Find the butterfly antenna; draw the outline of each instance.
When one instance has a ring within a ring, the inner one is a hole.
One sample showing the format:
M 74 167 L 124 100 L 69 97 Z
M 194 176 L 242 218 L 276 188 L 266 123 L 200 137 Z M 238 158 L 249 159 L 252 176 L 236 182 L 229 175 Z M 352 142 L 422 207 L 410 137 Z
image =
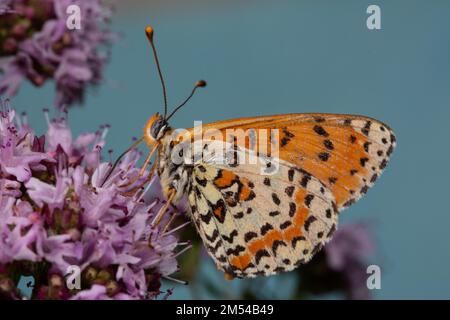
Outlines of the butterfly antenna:
M 167 111 L 167 98 L 165 82 L 162 74 L 158 57 L 156 49 L 154 43 L 153 38 L 154 30 L 151 26 L 147 26 L 145 30 L 145 31 L 153 52 L 156 64 L 162 87 L 164 100 L 164 119 L 166 119 Z
M 189 96 L 177 107 L 172 112 L 166 119 L 167 122 L 181 107 L 182 107 L 190 100 L 195 93 L 198 88 L 206 87 L 207 83 L 203 80 L 198 80 L 200 81 L 197 81 Z

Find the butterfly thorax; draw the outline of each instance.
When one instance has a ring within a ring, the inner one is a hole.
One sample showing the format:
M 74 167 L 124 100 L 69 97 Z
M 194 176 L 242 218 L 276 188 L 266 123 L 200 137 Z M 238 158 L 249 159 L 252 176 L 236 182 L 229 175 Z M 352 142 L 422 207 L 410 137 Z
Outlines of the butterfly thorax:
M 179 160 L 183 155 L 173 153 L 177 151 L 176 147 L 178 144 L 173 137 L 172 130 L 168 130 L 161 140 L 160 146 L 158 152 L 158 162 L 157 166 L 158 174 L 164 192 L 167 197 L 170 192 L 176 191 L 175 195 L 172 200 L 175 204 L 178 203 L 181 198 L 189 192 L 190 181 L 192 174 L 193 165 L 187 163 Z

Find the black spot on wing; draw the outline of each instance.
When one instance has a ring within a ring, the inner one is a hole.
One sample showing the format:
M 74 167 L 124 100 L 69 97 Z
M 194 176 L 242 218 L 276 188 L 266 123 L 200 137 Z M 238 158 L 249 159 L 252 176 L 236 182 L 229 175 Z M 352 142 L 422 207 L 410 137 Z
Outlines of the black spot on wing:
M 329 135 L 323 127 L 319 125 L 315 125 L 313 129 L 317 134 L 321 136 L 328 137 Z
M 287 228 L 292 225 L 292 222 L 288 220 L 289 221 L 286 221 L 281 224 L 280 225 L 280 229 L 282 230 Z
M 296 136 L 295 135 L 286 129 L 284 129 L 283 132 L 288 138 L 292 138 Z
M 372 123 L 369 119 L 369 121 L 367 121 L 363 129 L 361 129 L 361 131 L 364 135 L 368 136 L 369 134 L 370 128 Z
M 301 180 L 300 185 L 304 188 L 306 188 L 308 184 L 308 183 L 311 179 L 311 175 L 307 174 L 304 174 Z
M 200 179 L 197 177 L 195 177 L 196 182 L 203 187 L 206 187 L 207 183 L 207 180 L 205 179 Z
M 392 153 L 394 149 L 393 145 L 392 144 L 388 149 L 386 153 L 387 156 L 389 157 Z
M 228 261 L 226 256 L 225 255 L 221 255 L 221 256 L 215 258 L 220 262 L 223 263 L 226 263 Z
M 239 219 L 240 219 L 244 217 L 244 213 L 241 211 L 233 215 L 234 218 Z
M 214 216 L 220 223 L 224 223 L 227 210 L 226 207 L 226 205 L 223 199 L 219 199 L 216 203 L 212 203 L 208 201 L 209 206 L 212 208 L 212 213 L 213 211 Z
M 292 217 L 295 215 L 296 209 L 296 204 L 294 202 L 290 202 L 289 205 L 289 216 Z
M 349 200 L 343 204 L 344 207 L 348 207 L 353 204 L 355 203 L 355 199 L 351 199 Z
M 258 265 L 260 261 L 263 257 L 270 257 L 270 256 L 269 252 L 265 249 L 260 249 L 260 250 L 256 252 L 255 257 L 255 261 Z
M 337 177 L 329 177 L 329 179 L 328 179 L 330 184 L 332 185 L 336 183 L 338 179 Z
M 307 207 L 309 207 L 311 203 L 314 198 L 314 195 L 311 194 L 307 194 L 305 197 L 304 202 Z
M 364 158 L 360 158 L 360 163 L 362 167 L 364 167 L 366 163 L 369 159 L 366 157 L 362 157 Z
M 290 197 L 292 197 L 293 193 L 295 189 L 295 187 L 293 186 L 289 186 L 285 188 L 285 192 L 287 196 L 288 195 Z
M 288 174 L 288 178 L 290 182 L 292 182 L 294 177 L 295 171 L 295 170 L 291 168 L 290 170 L 289 168 Z
M 327 238 L 329 238 L 333 235 L 336 230 L 336 224 L 333 224 L 330 229 L 327 235 Z
M 367 185 L 365 185 L 361 188 L 360 193 L 362 194 L 366 194 L 369 188 Z
M 229 257 L 231 255 L 238 256 L 240 253 L 245 251 L 245 248 L 243 246 L 239 245 L 237 245 L 234 249 L 232 248 L 227 249 L 226 253 Z
M 373 174 L 370 180 L 371 183 L 377 182 L 376 181 L 378 177 L 378 174 L 374 173 L 376 174 Z
M 310 216 L 305 220 L 304 225 L 304 229 L 307 231 L 309 231 L 309 228 L 311 224 L 312 223 L 317 220 L 316 217 L 312 216 Z
M 301 241 L 305 241 L 306 240 L 305 237 L 301 236 L 296 236 L 298 237 L 294 237 L 291 242 L 292 247 L 295 249 L 296 247 L 297 242 Z
M 234 237 L 236 237 L 238 235 L 238 231 L 236 229 L 232 231 L 229 235 L 230 236 L 222 235 L 222 238 L 229 243 L 233 243 Z
M 206 246 L 209 251 L 214 254 L 216 253 L 218 249 L 222 246 L 223 243 L 222 240 L 218 240 L 216 244 L 214 246 L 208 245 Z
M 322 152 L 318 154 L 318 156 L 320 160 L 325 162 L 328 161 L 328 160 L 330 156 L 330 154 L 326 152 Z
M 273 226 L 271 224 L 267 223 L 261 227 L 261 235 L 264 235 L 269 231 L 273 229 Z
M 317 117 L 314 117 L 314 120 L 318 123 L 320 123 L 325 122 L 325 118 L 319 116 L 315 116 Z
M 273 212 L 269 212 L 269 216 L 274 217 L 279 215 L 282 213 L 279 211 L 271 211 Z
M 251 241 L 253 239 L 258 237 L 258 235 L 254 232 L 247 232 L 244 236 L 244 240 L 247 242 Z
M 209 224 L 212 217 L 212 213 L 213 212 L 209 211 L 205 214 L 199 214 L 200 218 L 204 223 Z
M 285 137 L 284 136 L 281 140 L 281 145 L 282 147 L 286 145 L 290 140 L 289 138 Z
M 212 243 L 213 242 L 216 240 L 219 235 L 219 231 L 216 229 L 215 228 L 213 232 L 210 237 L 209 235 L 205 233 L 205 236 L 208 241 Z
M 327 139 L 323 141 L 324 146 L 329 150 L 334 150 L 334 146 L 331 140 Z
M 274 256 L 276 256 L 276 252 L 279 246 L 283 246 L 287 247 L 287 245 L 284 241 L 280 240 L 275 240 L 272 245 L 272 251 L 274 254 Z
M 278 194 L 272 193 L 272 198 L 273 202 L 277 205 L 279 205 L 281 201 L 280 200 L 277 195 Z

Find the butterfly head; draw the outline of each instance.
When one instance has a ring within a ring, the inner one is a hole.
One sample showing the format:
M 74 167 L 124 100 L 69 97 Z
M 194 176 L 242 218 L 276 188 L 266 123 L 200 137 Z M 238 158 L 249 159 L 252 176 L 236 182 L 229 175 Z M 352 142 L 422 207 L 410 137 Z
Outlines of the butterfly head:
M 164 135 L 169 128 L 166 120 L 158 113 L 156 113 L 148 120 L 146 125 L 144 128 L 144 137 L 148 145 L 152 146 L 153 145 L 159 141 Z

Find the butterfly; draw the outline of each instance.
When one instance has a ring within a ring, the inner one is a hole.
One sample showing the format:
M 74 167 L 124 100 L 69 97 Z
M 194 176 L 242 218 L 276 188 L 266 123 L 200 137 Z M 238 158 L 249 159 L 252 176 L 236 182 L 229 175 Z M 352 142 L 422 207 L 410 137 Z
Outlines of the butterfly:
M 152 148 L 144 167 L 154 154 L 156 159 L 150 171 L 158 173 L 167 202 L 153 222 L 157 224 L 169 206 L 187 198 L 191 218 L 210 256 L 228 278 L 244 278 L 262 275 L 266 276 L 293 269 L 309 261 L 331 238 L 337 227 L 339 212 L 361 198 L 375 182 L 385 168 L 396 144 L 395 134 L 387 125 L 377 120 L 363 116 L 330 114 L 290 114 L 244 118 L 216 122 L 197 128 L 186 129 L 181 135 L 169 126 L 168 121 L 192 96 L 197 88 L 204 87 L 207 82 L 199 81 L 187 99 L 168 116 L 165 86 L 153 40 L 153 29 L 147 26 L 146 33 L 152 47 L 163 89 L 165 108 L 164 115 L 156 114 L 151 117 L 144 128 L 144 135 L 138 142 L 145 141 Z

